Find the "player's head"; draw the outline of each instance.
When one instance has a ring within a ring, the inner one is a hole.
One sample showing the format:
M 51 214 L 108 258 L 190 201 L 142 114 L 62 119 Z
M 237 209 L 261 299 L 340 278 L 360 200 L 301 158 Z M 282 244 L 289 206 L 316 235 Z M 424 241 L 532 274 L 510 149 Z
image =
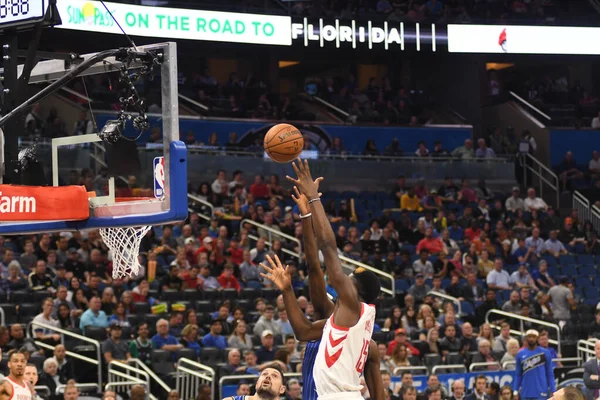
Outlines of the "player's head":
M 360 300 L 368 304 L 374 303 L 380 293 L 381 285 L 379 280 L 376 274 L 361 267 L 360 267 L 355 270 L 351 276 L 359 295 Z
M 538 342 L 539 334 L 536 330 L 532 329 L 531 329 L 526 332 L 526 339 L 527 343 L 530 348 L 534 348 L 537 346 Z
M 278 364 L 272 364 L 264 369 L 259 377 L 255 387 L 257 396 L 258 394 L 262 398 L 269 398 L 278 399 L 286 390 L 283 373 Z
M 22 350 L 12 349 L 14 350 L 9 351 L 8 356 L 8 367 L 12 375 L 20 378 L 24 375 L 25 369 L 27 363 L 26 356 Z

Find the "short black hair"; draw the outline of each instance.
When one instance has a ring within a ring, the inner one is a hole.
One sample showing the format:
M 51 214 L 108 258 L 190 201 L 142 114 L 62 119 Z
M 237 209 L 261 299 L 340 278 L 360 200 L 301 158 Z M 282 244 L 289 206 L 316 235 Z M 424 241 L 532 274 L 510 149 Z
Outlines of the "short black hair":
M 358 294 L 361 300 L 369 304 L 371 304 L 376 300 L 379 295 L 381 288 L 381 284 L 376 274 L 362 267 L 358 267 L 353 273 L 353 278 L 357 284 Z
M 284 373 L 281 367 L 276 363 L 272 363 L 265 367 L 266 370 L 268 368 L 277 370 L 280 374 L 281 376 L 282 382 L 285 386 L 286 383 Z

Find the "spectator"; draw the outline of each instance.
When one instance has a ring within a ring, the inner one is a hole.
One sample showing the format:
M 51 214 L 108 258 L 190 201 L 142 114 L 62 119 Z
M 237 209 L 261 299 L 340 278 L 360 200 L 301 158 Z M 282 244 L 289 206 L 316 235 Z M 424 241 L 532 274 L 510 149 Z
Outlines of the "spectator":
M 50 298 L 46 298 L 42 304 L 42 313 L 38 314 L 32 321 L 34 334 L 36 338 L 48 343 L 57 344 L 62 336 L 50 328 L 34 325 L 37 323 L 52 327 L 59 328 L 58 320 L 52 318 L 51 316 L 53 309 L 53 300 Z
M 431 262 L 428 258 L 430 253 L 424 249 L 419 251 L 419 258 L 413 263 L 412 268 L 415 274 L 420 274 L 429 279 L 433 277 L 434 273 L 433 266 Z
M 474 304 L 476 302 L 482 301 L 484 297 L 485 293 L 483 287 L 477 282 L 477 278 L 475 273 L 469 273 L 466 278 L 467 281 L 462 288 L 462 297 Z
M 537 291 L 538 289 L 533 279 L 529 273 L 526 264 L 520 264 L 519 269 L 512 274 L 511 275 L 510 280 L 511 284 L 520 289 L 522 288 L 526 288 Z
M 478 348 L 477 343 L 477 339 L 473 332 L 473 328 L 470 322 L 466 322 L 461 326 L 461 331 L 462 335 L 461 340 L 462 345 L 460 351 L 468 352 L 473 351 Z
M 415 283 L 409 288 L 408 293 L 412 295 L 415 299 L 415 303 L 422 303 L 427 295 L 431 290 L 429 286 L 425 284 L 425 278 L 423 274 L 417 273 L 415 279 Z
M 600 339 L 600 309 L 596 309 L 594 322 L 591 323 L 588 329 L 588 336 L 589 338 L 593 338 Z
M 548 240 L 544 244 L 544 248 L 545 252 L 557 258 L 568 253 L 562 242 L 558 241 L 558 232 L 559 231 L 555 230 L 550 231 L 550 236 Z
M 253 331 L 256 336 L 261 337 L 264 330 L 268 330 L 273 334 L 279 336 L 282 334 L 280 325 L 274 321 L 274 307 L 271 305 L 266 305 L 264 312 L 260 317 L 254 327 Z
M 462 349 L 462 342 L 460 338 L 457 338 L 457 334 L 456 329 L 454 325 L 446 325 L 444 331 L 444 338 L 440 342 L 440 348 L 443 358 L 444 362 L 447 362 L 446 357 L 449 353 L 456 352 L 460 352 Z
M 453 182 L 452 177 L 446 175 L 444 184 L 439 188 L 438 193 L 441 198 L 443 203 L 449 203 L 451 204 L 456 202 L 458 197 L 459 189 Z
M 241 319 L 234 321 L 233 332 L 228 339 L 228 346 L 237 348 L 243 350 L 249 350 L 253 348 L 252 338 L 247 333 L 247 325 L 245 321 Z
M 81 316 L 79 328 L 85 333 L 85 328 L 89 326 L 105 328 L 108 326 L 108 320 L 105 312 L 101 310 L 101 301 L 99 297 L 93 296 L 89 301 L 89 307 Z
M 512 291 L 509 300 L 503 304 L 502 309 L 502 311 L 518 314 L 521 312 L 521 301 L 520 297 L 519 292 L 515 291 Z
M 35 254 L 35 249 L 32 240 L 27 240 L 24 246 L 24 250 L 21 254 L 19 258 L 19 262 L 22 268 L 26 270 L 32 270 L 36 264 L 37 260 L 37 256 Z M 1 264 L 4 266 L 4 263 Z
M 512 338 L 506 343 L 506 347 L 507 351 L 504 354 L 500 362 L 504 370 L 514 370 L 516 362 L 516 356 L 519 350 L 519 343 L 516 339 Z M 506 365 L 510 363 L 512 365 Z
M 401 210 L 406 210 L 412 212 L 420 212 L 422 209 L 419 197 L 415 193 L 414 188 L 409 188 L 408 192 L 403 194 L 401 197 L 400 206 Z
M 278 319 L 274 323 L 279 327 L 279 331 L 280 331 L 282 335 L 282 339 L 285 339 L 285 337 L 291 335 L 293 336 L 294 334 L 291 324 L 288 318 L 286 309 L 281 307 L 278 311 Z
M 432 395 L 437 396 L 437 400 L 441 400 L 447 397 L 446 388 L 441 385 L 438 376 L 434 374 L 430 374 L 427 380 L 427 386 L 424 391 L 424 395 L 429 399 L 435 400 L 436 397 L 429 397 Z
M 491 363 L 498 363 L 497 358 L 492 354 L 491 350 L 491 346 L 489 341 L 485 339 L 478 342 L 478 348 L 479 352 L 473 356 L 471 360 L 471 364 L 480 363 L 489 363 L 489 365 L 477 367 L 473 367 L 473 371 L 483 371 L 481 370 L 490 371 L 496 371 L 500 370 L 499 365 L 495 365 Z
M 548 207 L 544 200 L 536 196 L 535 188 L 529 188 L 527 192 L 527 197 L 524 201 L 525 211 L 531 211 L 535 210 L 538 211 L 547 211 Z
M 568 289 L 569 277 L 562 277 L 560 280 L 559 285 L 553 287 L 547 292 L 550 297 L 552 306 L 551 307 L 552 313 L 555 320 L 559 321 L 561 327 L 563 326 L 570 320 L 571 314 L 570 310 L 576 308 L 576 304 L 572 292 Z
M 465 383 L 463 379 L 457 379 L 452 382 L 451 387 L 452 396 L 448 398 L 450 399 L 448 400 L 464 400 L 466 391 Z
M 261 346 L 256 352 L 257 359 L 259 364 L 266 362 L 274 361 L 275 357 L 276 349 L 274 345 L 274 334 L 269 330 L 264 330 L 261 335 Z
M 53 286 L 53 282 L 50 276 L 46 272 L 46 262 L 43 260 L 38 260 L 36 263 L 35 271 L 30 273 L 28 278 L 30 290 L 35 291 L 47 291 L 51 293 L 55 293 L 55 289 Z
M 432 228 L 426 228 L 425 233 L 425 237 L 417 243 L 416 252 L 420 255 L 424 249 L 427 254 L 427 256 L 430 254 L 437 254 L 443 252 L 447 253 L 444 243 L 438 238 L 434 237 Z
M 561 180 L 562 186 L 564 190 L 571 189 L 573 188 L 573 181 L 583 179 L 583 173 L 579 169 L 571 151 L 568 151 L 566 154 L 564 159 L 558 168 L 559 172 L 559 176 Z
M 202 345 L 205 347 L 216 347 L 220 349 L 223 349 L 227 347 L 227 341 L 225 337 L 221 335 L 223 327 L 222 325 L 222 321 L 218 319 L 214 319 L 211 323 L 209 333 L 205 335 L 202 339 Z
M 108 339 L 102 343 L 102 350 L 105 362 L 108 364 L 113 361 L 117 361 L 125 363 L 131 358 L 127 343 L 121 340 L 122 332 L 122 328 L 120 324 L 113 322 L 109 329 L 110 335 Z
M 20 323 L 15 323 L 10 326 L 10 337 L 12 340 L 8 343 L 8 347 L 12 349 L 19 349 L 24 348 L 31 353 L 37 352 L 37 348 L 33 340 L 25 337 L 23 328 Z
M 138 336 L 136 338 L 129 342 L 129 352 L 133 358 L 139 359 L 142 362 L 149 367 L 151 366 L 151 354 L 153 347 L 152 341 L 150 341 L 148 336 L 149 334 L 148 324 L 145 322 L 141 322 L 137 328 L 137 332 Z
M 549 334 L 547 330 L 540 330 L 538 338 L 538 344 L 540 347 L 548 352 L 552 361 L 553 367 L 562 367 L 562 363 L 554 361 L 555 359 L 559 359 L 562 357 L 560 353 L 558 353 L 554 348 L 549 346 Z
M 388 343 L 386 355 L 391 356 L 396 346 L 400 344 L 404 344 L 410 352 L 412 356 L 420 356 L 420 350 L 411 344 L 407 339 L 406 330 L 403 328 L 399 328 L 393 333 L 395 334 L 394 339 Z
M 56 361 L 51 358 L 49 358 L 44 361 L 43 366 L 43 372 L 40 376 L 38 381 L 39 385 L 48 387 L 50 389 L 50 393 L 55 393 L 57 387 L 60 383 L 57 367 L 58 368 Z
M 218 281 L 220 285 L 223 289 L 236 289 L 238 292 L 242 289 L 237 279 L 233 274 L 234 269 L 233 265 L 225 265 L 222 274 L 219 276 Z
M 501 290 L 511 290 L 510 280 L 510 276 L 503 268 L 503 263 L 500 258 L 496 258 L 494 262 L 494 270 L 489 273 L 486 279 L 487 284 L 490 289 Z
M 187 324 L 181 332 L 182 339 L 181 342 L 184 348 L 190 348 L 196 351 L 196 359 L 200 358 L 200 350 L 201 352 L 200 346 L 197 341 L 198 333 L 198 326 L 193 324 Z
M 183 280 L 179 276 L 180 270 L 177 264 L 170 266 L 169 274 L 162 278 L 160 282 L 160 286 L 162 291 L 173 290 L 177 291 L 181 291 L 183 286 Z
M 203 290 L 208 290 L 213 289 L 218 290 L 222 290 L 222 288 L 218 281 L 215 277 L 211 275 L 210 267 L 208 263 L 200 265 L 200 285 Z
M 403 151 L 399 144 L 399 140 L 396 138 L 394 138 L 391 143 L 391 144 L 386 147 L 384 151 L 384 155 L 386 156 L 395 157 L 400 157 L 403 155 Z
M 525 212 L 525 203 L 523 199 L 519 197 L 520 193 L 520 189 L 516 186 L 512 188 L 512 195 L 506 200 L 505 205 L 506 210 L 515 213 L 520 210 Z
M 250 188 L 250 192 L 256 200 L 267 199 L 269 194 L 269 190 L 268 186 L 264 182 L 264 178 L 260 175 L 256 175 L 253 183 Z
M 250 251 L 251 261 L 257 265 L 265 261 L 267 253 L 265 239 L 261 237 L 261 238 L 258 239 L 256 243 L 256 247 L 251 250 Z
M 478 148 L 475 153 L 475 156 L 479 158 L 495 158 L 496 156 L 494 150 L 486 145 L 485 139 L 481 138 L 479 139 L 478 140 Z
M 489 259 L 489 251 L 485 249 L 481 251 L 481 255 L 479 259 L 477 264 L 478 276 L 485 279 L 494 268 L 494 261 Z
M 471 139 L 466 139 L 463 146 L 458 147 L 452 151 L 451 155 L 454 157 L 464 159 L 471 159 L 475 157 L 475 153 L 472 147 L 472 143 Z

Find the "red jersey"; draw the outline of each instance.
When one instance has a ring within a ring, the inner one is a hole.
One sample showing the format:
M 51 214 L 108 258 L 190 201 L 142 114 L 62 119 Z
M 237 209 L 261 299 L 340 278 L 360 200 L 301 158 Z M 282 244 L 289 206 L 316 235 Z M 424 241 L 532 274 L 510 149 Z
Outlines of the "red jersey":
M 239 291 L 241 290 L 241 287 L 237 279 L 234 276 L 226 277 L 223 272 L 217 279 L 219 283 L 223 289 L 235 289 Z

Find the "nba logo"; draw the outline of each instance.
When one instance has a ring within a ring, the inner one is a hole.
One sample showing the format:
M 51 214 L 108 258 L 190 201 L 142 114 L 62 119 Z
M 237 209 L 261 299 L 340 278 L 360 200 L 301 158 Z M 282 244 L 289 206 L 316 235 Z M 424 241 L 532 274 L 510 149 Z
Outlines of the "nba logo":
M 164 161 L 164 157 L 155 157 L 154 160 L 154 195 L 156 198 L 160 198 L 164 197 L 165 178 Z

